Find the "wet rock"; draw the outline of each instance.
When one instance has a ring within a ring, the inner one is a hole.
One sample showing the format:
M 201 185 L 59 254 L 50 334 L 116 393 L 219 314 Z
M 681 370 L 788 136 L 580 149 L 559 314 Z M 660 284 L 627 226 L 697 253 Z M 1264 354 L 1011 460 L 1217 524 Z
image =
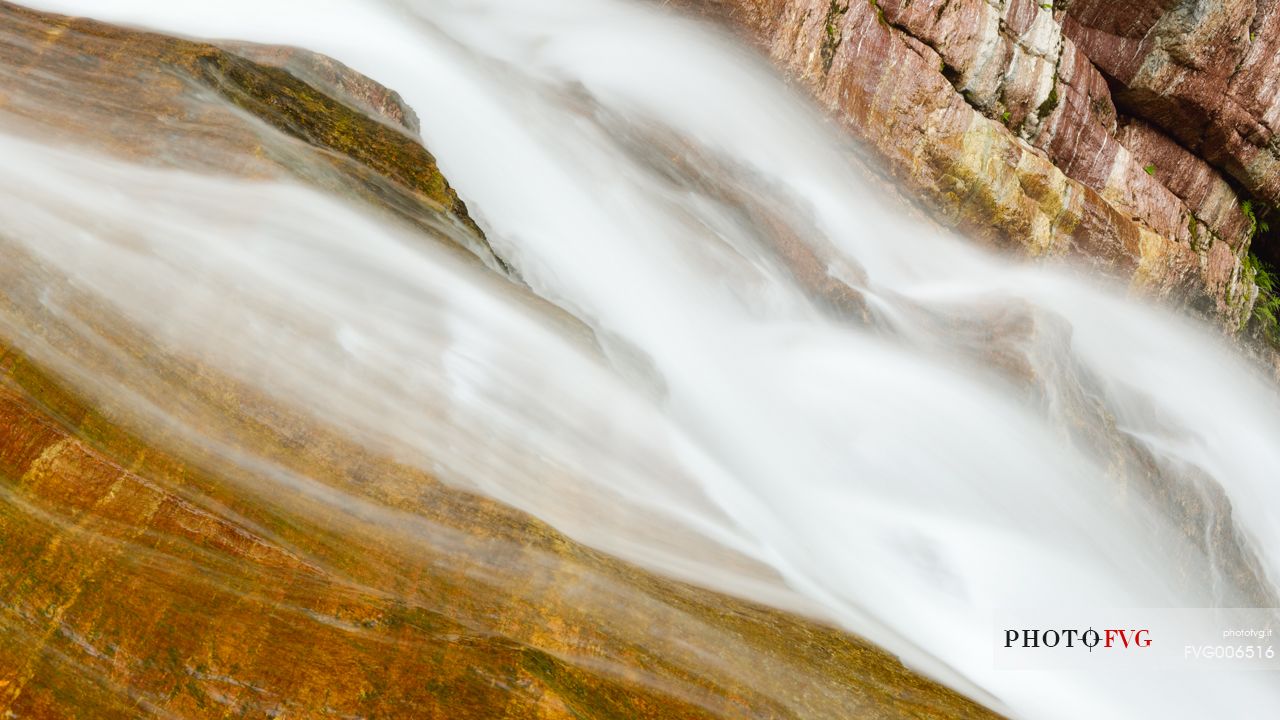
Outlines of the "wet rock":
M 31 264 L 11 258 L 0 270 L 4 286 L 26 290 L 3 297 L 5 321 L 24 327 L 36 346 L 56 349 L 99 383 L 135 363 L 155 381 L 137 390 L 152 403 L 162 400 L 172 420 L 163 424 L 120 405 L 91 402 L 33 358 L 0 344 L 0 710 L 24 717 L 271 717 L 574 718 L 921 717 L 995 718 L 969 700 L 918 675 L 864 641 L 810 620 L 668 580 L 578 544 L 534 519 L 354 442 L 343 433 L 201 363 L 165 350 L 100 303 L 78 302 L 69 318 L 32 303 L 42 284 L 17 279 Z M 555 492 L 555 478 L 529 478 L 546 492 Z M 183 427 L 200 427 L 197 439 L 178 430 Z
M 228 42 L 218 42 L 218 46 L 234 54 L 262 65 L 282 69 L 305 83 L 330 96 L 375 118 L 381 118 L 396 127 L 417 135 L 420 131 L 419 117 L 398 93 L 360 74 L 332 58 L 299 48 Z
M 290 176 L 368 203 L 503 272 L 508 271 L 416 135 L 416 118 L 394 92 L 327 58 L 303 50 L 231 44 L 227 47 L 116 27 L 94 21 L 39 13 L 0 1 L 0 75 L 4 80 L 0 111 L 16 121 L 9 124 L 34 136 L 143 163 L 256 178 Z

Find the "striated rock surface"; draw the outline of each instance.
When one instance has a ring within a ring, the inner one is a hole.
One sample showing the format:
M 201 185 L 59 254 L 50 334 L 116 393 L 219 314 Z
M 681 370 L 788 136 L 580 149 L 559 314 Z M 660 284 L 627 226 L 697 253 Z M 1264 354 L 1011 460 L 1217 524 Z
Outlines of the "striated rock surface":
M 1072 256 L 1157 296 L 1182 300 L 1234 331 L 1249 320 L 1257 292 L 1245 261 L 1254 229 L 1242 203 L 1251 197 L 1272 199 L 1274 141 L 1269 131 L 1276 93 L 1265 84 L 1280 77 L 1266 43 L 1278 15 L 1270 2 L 1255 16 L 1252 2 L 1186 3 L 1036 2 L 1032 0 L 849 0 L 682 0 L 680 4 L 745 31 L 782 67 L 811 90 L 872 152 L 884 172 L 947 224 L 960 227 L 979 239 L 1036 255 Z M 1129 46 L 1109 41 L 1130 38 Z
M 271 430 L 225 414 L 247 436 L 246 447 L 264 448 L 273 460 L 368 499 L 378 511 L 359 518 L 324 502 L 283 498 L 243 490 L 254 480 L 208 470 L 197 454 L 175 454 L 122 430 L 114 420 L 85 405 L 16 352 L 6 351 L 0 364 L 0 644 L 0 711 L 38 718 L 249 717 L 583 718 L 842 717 L 846 711 L 877 717 L 995 717 L 963 698 L 915 675 L 873 647 L 818 624 L 661 579 L 576 545 L 527 517 L 376 457 L 294 416 L 284 414 Z M 248 393 L 208 377 L 196 389 L 228 404 L 260 402 Z M 617 604 L 604 608 L 585 601 L 603 590 Z M 716 648 L 709 661 L 678 648 Z M 507 584 L 485 579 L 505 573 Z

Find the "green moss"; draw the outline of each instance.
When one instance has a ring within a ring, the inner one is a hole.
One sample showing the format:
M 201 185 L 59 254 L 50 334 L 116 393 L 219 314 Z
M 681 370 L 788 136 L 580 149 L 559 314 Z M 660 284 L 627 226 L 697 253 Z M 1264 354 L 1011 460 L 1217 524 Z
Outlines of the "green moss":
M 887 20 L 882 7 L 878 4 L 878 0 L 868 0 L 870 5 L 875 11 L 877 20 L 879 24 L 885 27 L 890 26 Z
M 1241 261 L 1245 281 L 1252 284 L 1257 288 L 1258 294 L 1254 307 L 1252 318 L 1257 324 L 1264 338 L 1274 345 L 1280 345 L 1280 295 L 1276 294 L 1277 282 L 1273 269 L 1257 258 L 1255 254 L 1250 253 Z
M 1154 176 L 1156 172 L 1156 166 L 1153 164 L 1149 164 L 1144 167 L 1144 171 L 1150 176 Z
M 830 0 L 824 23 L 825 34 L 820 52 L 823 64 L 824 72 L 829 72 L 834 60 L 836 51 L 843 39 L 839 26 L 839 21 L 849 9 L 848 3 L 842 6 L 835 0 Z M 875 1 L 871 0 L 871 4 L 875 8 Z
M 310 86 L 284 70 L 261 65 L 227 53 L 215 52 L 199 58 L 195 65 L 207 84 L 239 107 L 279 130 L 306 142 L 350 158 L 382 175 L 426 196 L 452 211 L 458 202 L 436 165 L 434 158 L 415 141 Z
M 1262 234 L 1270 232 L 1269 216 L 1274 208 L 1261 201 L 1251 200 L 1245 200 L 1241 205 L 1241 210 L 1250 222 L 1249 239 L 1251 240 Z
M 435 228 L 440 216 L 422 212 L 422 204 L 442 212 L 461 224 L 504 272 L 510 272 L 509 266 L 488 247 L 482 231 L 470 217 L 465 206 L 439 170 L 435 158 L 417 140 L 319 90 L 285 70 L 261 64 L 210 46 L 196 46 L 196 53 L 187 60 L 195 77 L 239 108 L 261 120 L 274 129 L 327 152 L 326 158 L 341 171 L 335 174 L 342 186 L 329 189 L 354 191 L 377 206 L 387 208 L 418 227 Z M 306 178 L 324 185 L 330 181 L 320 176 Z
M 1046 98 L 1037 109 L 1037 116 L 1042 120 L 1050 115 L 1057 107 L 1059 103 L 1059 97 L 1057 89 L 1057 80 L 1055 75 L 1054 84 Z

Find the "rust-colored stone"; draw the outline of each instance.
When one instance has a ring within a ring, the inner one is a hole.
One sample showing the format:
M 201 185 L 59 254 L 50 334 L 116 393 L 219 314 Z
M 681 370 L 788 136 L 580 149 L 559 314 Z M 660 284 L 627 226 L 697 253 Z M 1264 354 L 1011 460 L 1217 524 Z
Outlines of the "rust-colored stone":
M 88 322 L 97 336 L 151 368 L 175 418 L 219 442 L 218 449 L 148 423 L 121 407 L 92 407 L 24 355 L 8 350 L 0 360 L 0 583 L 0 708 L 25 717 L 271 717 L 744 717 L 991 717 L 978 706 L 908 671 L 893 659 L 856 638 L 813 622 L 657 577 L 570 541 L 530 517 L 458 489 L 353 443 L 331 429 L 197 363 L 152 346 L 123 320 L 88 305 L 65 327 L 45 316 L 38 335 L 89 368 L 110 368 L 116 352 L 80 338 L 71 329 Z M 229 460 L 227 451 L 257 460 L 247 467 Z M 306 483 L 300 488 L 279 481 L 281 471 Z

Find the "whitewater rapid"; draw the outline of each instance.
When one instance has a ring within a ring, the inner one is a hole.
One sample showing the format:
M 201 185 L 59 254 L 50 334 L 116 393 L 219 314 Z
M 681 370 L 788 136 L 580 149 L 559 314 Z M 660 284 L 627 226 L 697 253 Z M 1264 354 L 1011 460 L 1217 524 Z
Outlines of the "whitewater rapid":
M 345 433 L 541 517 L 581 542 L 718 590 L 822 616 L 878 643 L 914 667 L 1019 718 L 1244 716 L 1280 701 L 1280 683 L 1266 674 L 1205 673 L 1181 677 L 999 671 L 992 666 L 991 621 L 1001 607 L 1234 607 L 1260 591 L 1231 585 L 1214 544 L 1199 547 L 1146 491 L 1132 456 L 1114 464 L 1108 452 L 1141 453 L 1168 482 L 1221 484 L 1247 546 L 1257 555 L 1263 594 L 1280 574 L 1279 410 L 1275 390 L 1209 329 L 1058 269 L 1015 265 L 913 220 L 869 187 L 853 147 L 760 59 L 728 37 L 648 3 L 613 0 L 263 0 L 192 4 L 133 0 L 40 0 L 34 7 L 190 35 L 296 45 L 328 54 L 398 91 L 422 118 L 422 137 L 501 255 L 535 291 L 595 330 L 605 359 L 503 292 L 499 282 L 416 245 L 400 231 L 316 191 L 128 167 L 5 137 L 0 182 L 7 241 L 105 300 L 168 345 L 204 358 L 287 402 L 337 422 Z M 787 227 L 866 308 L 849 313 L 779 259 L 751 212 Z M 718 564 L 726 550 L 775 571 L 777 578 Z M 1022 361 L 1015 371 L 984 353 L 994 344 Z M 127 226 L 137 236 L 128 247 L 96 229 Z M 216 306 L 225 321 L 211 330 L 198 322 Z M 305 314 L 283 340 L 275 323 Z M 427 398 L 443 398 L 451 412 L 431 413 Z

